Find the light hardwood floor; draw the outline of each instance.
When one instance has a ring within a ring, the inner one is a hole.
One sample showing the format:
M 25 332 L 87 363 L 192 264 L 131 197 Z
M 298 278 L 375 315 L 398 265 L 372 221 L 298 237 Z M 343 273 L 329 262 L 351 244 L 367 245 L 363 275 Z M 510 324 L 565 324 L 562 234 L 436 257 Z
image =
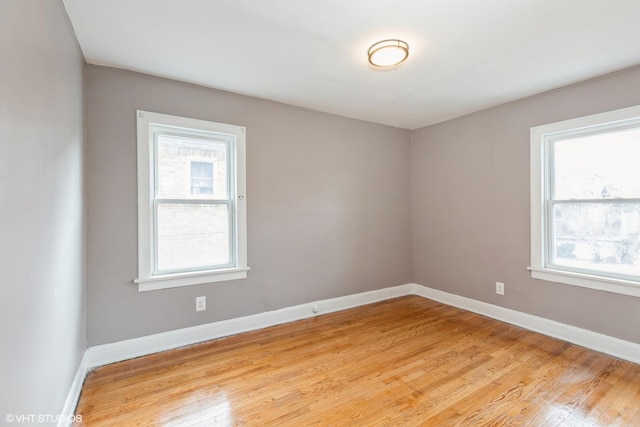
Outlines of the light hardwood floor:
M 559 426 L 640 426 L 640 366 L 500 322 L 415 296 L 409 296 L 143 357 L 102 367 L 90 373 L 85 382 L 77 411 L 83 418 L 83 426 L 213 426 L 217 425 L 280 426 Z

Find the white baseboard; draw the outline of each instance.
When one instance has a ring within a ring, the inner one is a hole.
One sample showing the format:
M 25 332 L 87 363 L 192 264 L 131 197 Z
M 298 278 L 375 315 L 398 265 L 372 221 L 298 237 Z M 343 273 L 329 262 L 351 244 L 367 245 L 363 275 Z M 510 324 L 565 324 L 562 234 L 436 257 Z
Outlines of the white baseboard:
M 413 285 L 409 284 L 330 299 L 313 302 L 237 318 L 191 327 L 92 347 L 87 350 L 87 365 L 89 369 L 115 362 L 185 346 L 214 339 L 246 332 L 338 311 L 411 294 Z M 313 311 L 314 305 L 318 308 L 317 313 Z
M 67 427 L 72 425 L 74 420 L 75 412 L 82 388 L 88 369 L 86 361 L 87 359 L 87 351 L 85 351 L 78 367 L 69 391 L 65 400 L 64 406 L 60 414 L 59 420 L 56 427 Z
M 640 344 L 627 341 L 544 318 L 456 295 L 413 283 L 412 293 L 419 296 L 479 314 L 549 336 L 556 338 L 616 357 L 640 364 Z
M 93 368 L 112 363 L 214 339 L 273 326 L 407 295 L 416 295 L 521 327 L 636 363 L 640 363 L 640 344 L 626 341 L 558 322 L 416 284 L 407 284 L 394 287 L 308 303 L 257 314 L 132 339 L 91 347 L 86 351 L 66 401 L 63 414 L 73 414 L 86 373 Z M 317 307 L 318 311 L 314 313 L 313 308 Z

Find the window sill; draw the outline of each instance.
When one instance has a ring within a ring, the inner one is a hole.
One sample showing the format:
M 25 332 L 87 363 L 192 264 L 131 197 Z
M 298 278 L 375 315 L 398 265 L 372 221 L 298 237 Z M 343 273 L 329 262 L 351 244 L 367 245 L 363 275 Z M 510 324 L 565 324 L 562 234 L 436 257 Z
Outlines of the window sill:
M 605 291 L 620 294 L 640 297 L 640 282 L 628 280 L 609 278 L 587 274 L 542 268 L 536 268 L 528 267 L 532 278 L 587 288 Z
M 145 278 L 139 278 L 133 281 L 138 285 L 138 291 L 140 292 L 165 289 L 203 284 L 217 282 L 241 279 L 245 279 L 250 268 L 248 267 L 243 267 L 239 268 L 223 269 L 219 270 L 189 273 L 170 274 Z

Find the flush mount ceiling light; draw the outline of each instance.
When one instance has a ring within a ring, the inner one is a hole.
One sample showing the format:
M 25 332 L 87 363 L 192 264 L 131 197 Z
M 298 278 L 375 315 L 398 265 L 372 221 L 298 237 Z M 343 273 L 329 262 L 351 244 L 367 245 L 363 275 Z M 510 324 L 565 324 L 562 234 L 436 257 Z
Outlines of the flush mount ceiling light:
M 380 68 L 394 67 L 399 65 L 407 59 L 409 54 L 409 47 L 407 43 L 401 40 L 395 39 L 388 39 L 376 43 L 371 46 L 368 51 L 368 61 L 372 66 Z

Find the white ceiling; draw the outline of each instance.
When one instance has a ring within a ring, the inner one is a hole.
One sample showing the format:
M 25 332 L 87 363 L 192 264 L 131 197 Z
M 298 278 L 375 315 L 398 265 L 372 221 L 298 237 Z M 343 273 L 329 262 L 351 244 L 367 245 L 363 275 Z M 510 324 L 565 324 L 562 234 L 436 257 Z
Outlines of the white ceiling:
M 640 0 L 245 0 L 63 0 L 83 52 L 88 63 L 132 70 L 346 116 L 409 129 L 413 129 L 621 69 L 640 64 Z M 367 65 L 367 48 L 375 42 L 390 37 L 403 39 L 411 45 L 409 60 L 393 71 L 375 71 Z

